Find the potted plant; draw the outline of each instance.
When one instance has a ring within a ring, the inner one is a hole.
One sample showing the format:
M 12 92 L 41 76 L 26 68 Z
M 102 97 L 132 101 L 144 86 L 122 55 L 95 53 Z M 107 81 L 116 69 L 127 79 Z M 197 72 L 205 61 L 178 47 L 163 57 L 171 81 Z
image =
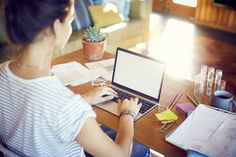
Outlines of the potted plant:
M 82 40 L 83 48 L 84 53 L 86 58 L 90 60 L 98 60 L 102 58 L 103 57 L 106 41 L 106 39 L 104 35 L 101 31 L 101 30 L 95 27 L 90 27 L 88 28 L 87 28 L 84 35 Z

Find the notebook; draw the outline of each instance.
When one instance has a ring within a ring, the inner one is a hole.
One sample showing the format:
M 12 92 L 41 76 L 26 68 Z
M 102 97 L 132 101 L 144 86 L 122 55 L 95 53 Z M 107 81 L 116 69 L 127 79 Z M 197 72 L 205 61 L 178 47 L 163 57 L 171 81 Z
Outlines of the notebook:
M 187 118 L 179 127 L 172 132 L 166 136 L 165 140 L 185 150 L 193 150 L 199 152 L 208 156 L 220 157 L 224 156 L 231 157 L 236 157 L 236 150 L 235 152 L 236 145 L 236 126 L 233 124 L 236 124 L 236 113 L 226 111 L 212 107 L 206 105 L 200 104 Z
M 132 51 L 121 48 L 117 48 L 114 66 L 113 69 L 113 73 L 111 85 L 110 87 L 114 89 L 118 93 L 118 97 L 110 101 L 95 105 L 105 110 L 118 116 L 119 115 L 118 110 L 117 103 L 118 99 L 122 100 L 126 98 L 137 97 L 139 98 L 139 102 L 142 106 L 135 120 L 137 120 L 147 113 L 159 104 L 164 75 L 165 70 L 165 66 L 164 62 L 157 60 L 153 58 L 136 53 Z

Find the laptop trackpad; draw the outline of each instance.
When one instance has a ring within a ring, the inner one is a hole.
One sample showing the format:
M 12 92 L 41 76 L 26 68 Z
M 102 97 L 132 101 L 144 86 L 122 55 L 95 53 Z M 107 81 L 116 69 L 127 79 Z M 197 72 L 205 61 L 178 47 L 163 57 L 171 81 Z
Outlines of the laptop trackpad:
M 94 105 L 105 110 L 114 114 L 118 116 L 119 115 L 118 108 L 118 104 L 116 102 L 112 101 L 106 101 L 108 102 L 101 103 Z

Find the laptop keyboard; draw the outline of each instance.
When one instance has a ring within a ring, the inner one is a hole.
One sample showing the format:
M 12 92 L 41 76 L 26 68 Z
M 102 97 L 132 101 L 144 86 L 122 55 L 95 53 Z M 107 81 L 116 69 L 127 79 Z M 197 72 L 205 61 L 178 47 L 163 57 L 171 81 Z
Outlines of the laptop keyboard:
M 155 104 L 139 98 L 139 102 L 137 103 L 142 103 L 142 105 L 139 112 L 143 114 L 144 113 L 154 106 Z M 116 89 L 113 88 L 114 91 L 115 89 L 116 93 L 117 91 L 118 97 L 115 98 L 111 101 L 118 102 L 119 98 L 121 100 L 127 99 L 134 98 L 134 96 L 124 92 L 120 90 Z

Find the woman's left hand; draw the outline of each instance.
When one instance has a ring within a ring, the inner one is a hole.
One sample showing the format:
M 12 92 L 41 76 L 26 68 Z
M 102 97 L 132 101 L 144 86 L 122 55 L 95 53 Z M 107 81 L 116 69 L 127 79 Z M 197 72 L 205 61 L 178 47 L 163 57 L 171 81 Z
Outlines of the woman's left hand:
M 99 87 L 94 89 L 94 90 L 88 92 L 81 96 L 88 102 L 88 103 L 93 105 L 96 104 L 103 102 L 108 101 L 114 98 L 115 97 L 117 97 L 117 93 L 114 90 L 107 86 L 102 86 L 104 87 Z

